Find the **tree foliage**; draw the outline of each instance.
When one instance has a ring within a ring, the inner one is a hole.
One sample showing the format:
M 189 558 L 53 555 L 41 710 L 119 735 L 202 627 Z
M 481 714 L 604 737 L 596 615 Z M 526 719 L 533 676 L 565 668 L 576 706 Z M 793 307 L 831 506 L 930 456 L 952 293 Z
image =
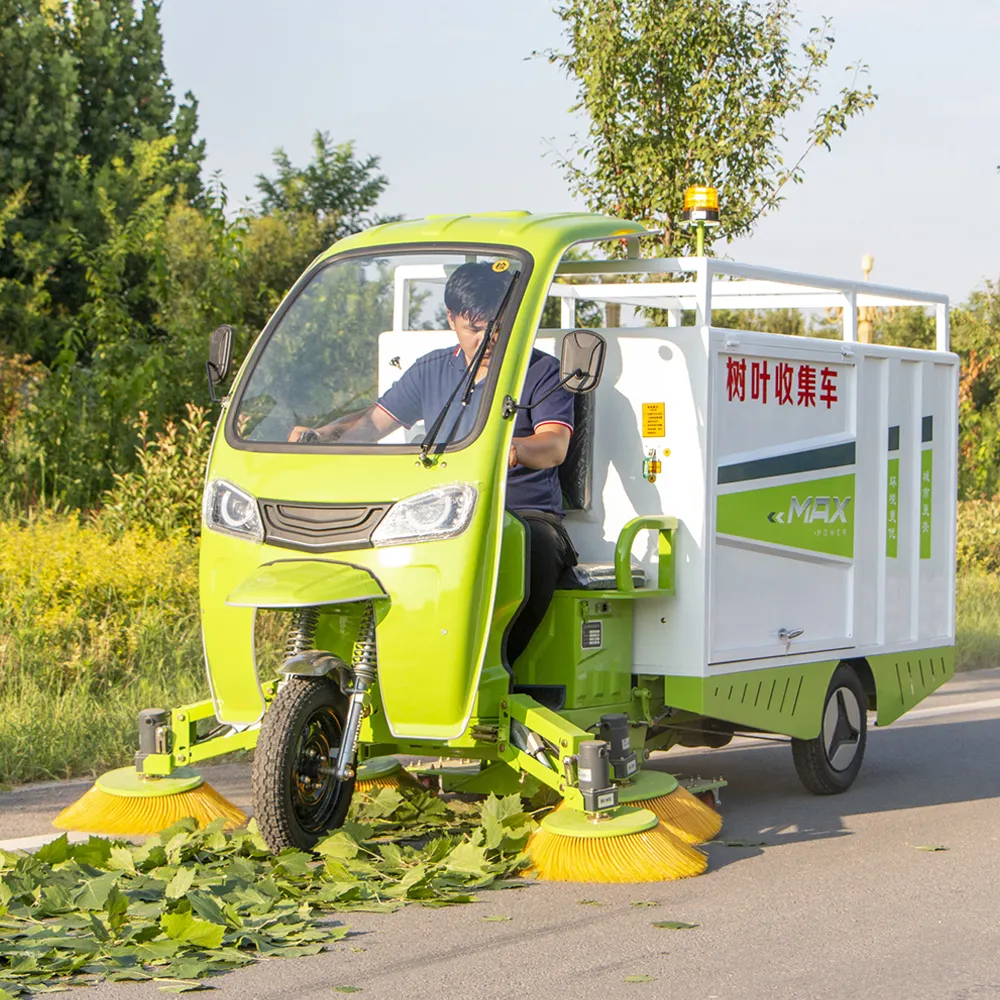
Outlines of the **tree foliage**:
M 749 233 L 761 217 L 780 203 L 785 185 L 803 181 L 803 157 L 815 147 L 828 148 L 854 118 L 872 107 L 877 97 L 869 87 L 856 85 L 863 67 L 848 67 L 853 76 L 835 101 L 817 111 L 801 154 L 787 164 L 786 119 L 821 91 L 821 77 L 835 40 L 828 21 L 811 29 L 797 47 L 791 42 L 795 12 L 790 0 L 575 0 L 559 5 L 569 49 L 545 53 L 578 85 L 576 109 L 587 116 L 587 137 L 574 156 L 559 160 L 573 189 L 593 210 L 643 222 L 663 232 L 659 251 L 675 255 L 691 251 L 694 235 L 681 227 L 682 192 L 692 183 L 719 187 L 722 224 L 709 237 L 730 240 Z
M 262 209 L 265 215 L 303 216 L 314 219 L 319 225 L 324 243 L 329 243 L 374 224 L 388 220 L 369 214 L 388 184 L 387 178 L 378 172 L 380 161 L 378 156 L 356 157 L 354 143 L 350 141 L 334 145 L 328 132 L 317 131 L 312 139 L 313 159 L 305 168 L 294 167 L 284 148 L 275 149 L 273 162 L 278 174 L 273 178 L 258 174 L 257 187 L 262 197 Z
M 0 6 L 0 204 L 7 253 L 0 256 L 4 341 L 50 364 L 67 363 L 65 329 L 90 296 L 86 261 L 81 258 L 81 246 L 95 246 L 111 237 L 110 215 L 123 218 L 140 209 L 146 198 L 147 165 L 135 162 L 152 147 L 158 149 L 156 186 L 165 188 L 165 200 L 197 198 L 204 143 L 195 141 L 197 107 L 192 95 L 178 107 L 163 65 L 158 1 L 144 0 L 137 6 L 130 0 L 5 0 Z M 126 266 L 128 284 L 142 284 L 142 263 L 133 256 Z M 78 346 L 86 354 L 94 345 L 77 329 Z

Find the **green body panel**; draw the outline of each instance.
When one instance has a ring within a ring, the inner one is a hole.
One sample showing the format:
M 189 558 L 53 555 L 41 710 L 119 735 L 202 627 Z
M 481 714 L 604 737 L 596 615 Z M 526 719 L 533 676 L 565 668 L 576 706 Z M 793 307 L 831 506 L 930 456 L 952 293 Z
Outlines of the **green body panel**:
M 369 571 L 325 559 L 285 559 L 261 566 L 258 571 L 242 582 L 227 598 L 226 603 L 231 606 L 261 608 L 282 608 L 320 606 L 368 600 L 383 602 L 387 600 L 385 592 Z
M 717 498 L 717 531 L 725 534 L 850 558 L 854 555 L 854 516 L 855 476 L 851 474 L 782 485 L 721 494 Z
M 566 686 L 566 695 L 563 710 L 566 715 L 577 709 L 599 708 L 603 711 L 625 711 L 631 699 L 633 606 L 630 601 L 610 601 L 592 598 L 588 592 L 576 591 L 572 594 L 588 594 L 583 598 L 557 591 L 544 617 L 524 653 L 514 665 L 516 684 Z M 583 641 L 584 634 L 602 638 L 599 648 L 584 648 Z
M 806 739 L 814 738 L 820 733 L 823 707 L 831 676 L 839 660 L 754 669 L 706 677 L 667 676 L 664 680 L 664 699 L 666 704 L 701 716 L 732 722 L 740 726 Z
M 882 726 L 889 725 L 952 677 L 954 673 L 954 646 L 947 646 L 924 650 L 871 656 L 867 658 L 875 682 L 877 702 L 877 725 Z
M 488 633 L 493 619 L 508 456 L 514 422 L 500 416 L 504 395 L 518 397 L 530 359 L 534 337 L 554 271 L 566 248 L 580 241 L 643 233 L 642 225 L 599 216 L 576 214 L 533 216 L 526 213 L 501 213 L 491 216 L 442 217 L 378 226 L 339 242 L 317 261 L 343 251 L 382 246 L 438 243 L 520 247 L 534 262 L 510 332 L 486 426 L 473 442 L 425 468 L 409 454 L 319 454 L 235 449 L 217 433 L 209 463 L 208 478 L 225 478 L 254 495 L 292 502 L 370 503 L 392 501 L 451 483 L 470 483 L 479 491 L 473 519 L 462 535 L 445 541 L 353 550 L 337 557 L 371 572 L 391 599 L 391 608 L 378 628 L 379 690 L 387 728 L 394 738 L 449 740 L 461 737 L 472 714 L 482 669 L 495 681 L 497 663 L 485 662 Z M 265 706 L 253 660 L 253 608 L 227 606 L 226 599 L 264 564 L 290 557 L 288 550 L 205 531 L 202 542 L 200 591 L 206 658 L 219 717 L 226 722 L 248 723 L 259 720 Z

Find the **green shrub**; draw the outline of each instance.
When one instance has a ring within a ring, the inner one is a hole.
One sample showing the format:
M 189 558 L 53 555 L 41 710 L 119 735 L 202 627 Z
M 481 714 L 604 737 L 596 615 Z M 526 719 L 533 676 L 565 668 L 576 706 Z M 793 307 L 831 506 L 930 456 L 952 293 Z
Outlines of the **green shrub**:
M 122 533 L 133 527 L 149 527 L 161 538 L 179 532 L 193 536 L 198 534 L 200 527 L 200 511 L 205 469 L 213 430 L 205 409 L 188 403 L 187 417 L 178 424 L 168 420 L 163 431 L 150 438 L 147 413 L 141 413 L 134 426 L 139 434 L 140 442 L 136 449 L 138 468 L 113 475 L 114 485 L 104 496 L 104 505 L 98 516 L 103 527 L 115 533 Z
M 1000 573 L 1000 495 L 991 499 L 960 501 L 958 505 L 957 538 L 957 566 L 960 571 L 976 571 L 986 573 Z

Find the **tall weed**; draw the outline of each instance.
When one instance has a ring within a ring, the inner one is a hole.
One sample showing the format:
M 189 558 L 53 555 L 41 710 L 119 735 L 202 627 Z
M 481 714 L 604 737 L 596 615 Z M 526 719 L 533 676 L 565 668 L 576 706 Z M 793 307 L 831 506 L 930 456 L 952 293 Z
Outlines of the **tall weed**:
M 113 533 L 122 533 L 133 527 L 145 526 L 154 530 L 159 537 L 168 537 L 177 532 L 193 536 L 200 531 L 200 510 L 205 468 L 213 431 L 206 408 L 187 403 L 187 416 L 178 424 L 168 419 L 163 431 L 150 436 L 148 415 L 143 411 L 134 425 L 139 434 L 140 442 L 136 449 L 138 468 L 122 473 L 113 473 L 114 485 L 104 496 L 104 505 L 98 516 L 103 527 Z

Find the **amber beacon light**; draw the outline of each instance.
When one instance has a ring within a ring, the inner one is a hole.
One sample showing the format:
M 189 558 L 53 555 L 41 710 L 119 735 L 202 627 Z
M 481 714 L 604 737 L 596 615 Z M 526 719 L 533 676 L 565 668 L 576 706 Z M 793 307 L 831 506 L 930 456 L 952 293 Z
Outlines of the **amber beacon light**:
M 715 225 L 719 223 L 719 211 L 718 190 L 712 187 L 698 186 L 692 186 L 685 189 L 682 218 L 686 222 L 699 222 L 706 225 Z

